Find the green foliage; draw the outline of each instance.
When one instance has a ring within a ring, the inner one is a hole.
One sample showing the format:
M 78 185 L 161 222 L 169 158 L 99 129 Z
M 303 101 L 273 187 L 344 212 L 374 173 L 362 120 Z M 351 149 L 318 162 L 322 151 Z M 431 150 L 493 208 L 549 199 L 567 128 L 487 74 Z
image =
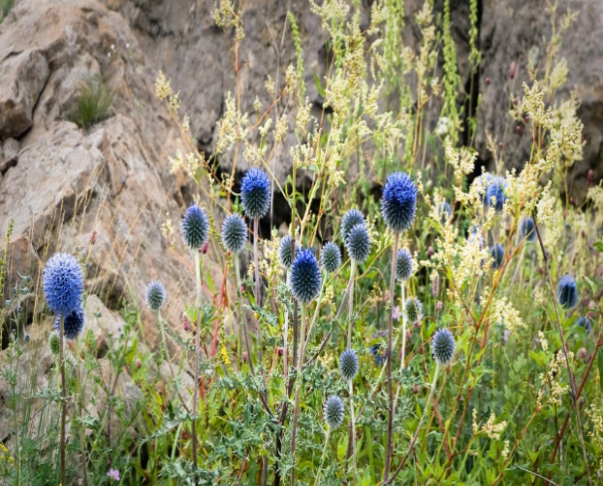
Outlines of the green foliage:
M 15 0 L 0 0 L 0 24 L 2 23 L 9 13 L 14 6 L 15 2 Z
M 96 76 L 84 81 L 79 90 L 73 107 L 70 108 L 67 114 L 67 118 L 78 125 L 81 129 L 86 129 L 95 123 L 101 121 L 107 117 L 109 109 L 114 99 L 115 92 L 108 87 L 100 77 Z

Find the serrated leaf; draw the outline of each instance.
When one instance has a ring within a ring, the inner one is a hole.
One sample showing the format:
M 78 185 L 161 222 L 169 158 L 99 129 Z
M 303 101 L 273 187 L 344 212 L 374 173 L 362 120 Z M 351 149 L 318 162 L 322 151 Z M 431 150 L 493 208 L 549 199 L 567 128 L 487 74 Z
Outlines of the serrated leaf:
M 603 252 L 603 241 L 599 241 L 595 243 L 594 242 L 594 246 L 597 251 L 602 252 Z

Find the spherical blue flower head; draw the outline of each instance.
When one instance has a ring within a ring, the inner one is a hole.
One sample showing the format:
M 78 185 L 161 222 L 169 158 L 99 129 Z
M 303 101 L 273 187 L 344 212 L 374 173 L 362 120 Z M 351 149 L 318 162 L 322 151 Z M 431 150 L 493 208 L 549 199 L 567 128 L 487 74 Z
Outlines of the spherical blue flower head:
M 581 316 L 583 317 L 578 318 L 577 323 L 580 327 L 582 327 L 586 330 L 587 334 L 591 334 L 592 327 L 591 322 L 589 318 L 585 316 Z
M 382 214 L 386 223 L 393 232 L 401 232 L 410 228 L 415 218 L 417 189 L 413 181 L 406 173 L 400 172 L 395 172 L 388 177 L 383 191 L 382 208 Z
M 422 317 L 422 305 L 418 298 L 410 298 L 406 300 L 404 310 L 408 324 L 413 324 L 419 321 Z
M 451 218 L 452 214 L 452 209 L 449 203 L 445 201 L 443 201 L 438 205 L 437 212 L 440 218 L 440 222 L 443 224 Z
M 354 379 L 357 374 L 359 370 L 359 361 L 356 352 L 352 349 L 347 349 L 341 354 L 340 359 L 340 372 L 342 377 L 345 381 L 349 381 Z
M 485 202 L 486 206 L 494 206 L 495 211 L 499 212 L 503 210 L 504 202 L 505 204 L 506 198 L 504 192 L 507 186 L 507 182 L 501 177 L 496 176 L 492 178 L 489 182 L 486 189 L 485 196 Z
M 365 224 L 358 224 L 350 230 L 348 237 L 345 242 L 347 250 L 351 258 L 356 261 L 362 263 L 367 259 L 370 253 L 371 245 L 371 239 Z
M 574 278 L 569 275 L 564 275 L 560 280 L 558 285 L 558 289 L 557 296 L 560 304 L 563 308 L 567 309 L 576 306 L 578 299 L 578 295 L 576 282 Z
M 446 365 L 452 361 L 455 353 L 455 341 L 452 333 L 447 329 L 448 328 L 437 330 L 432 340 L 432 354 L 437 363 L 441 365 Z
M 57 253 L 50 258 L 47 263 L 43 273 L 43 290 L 49 307 L 56 315 L 66 315 L 81 305 L 81 296 L 84 288 L 82 270 L 77 260 L 72 255 L 64 253 Z
M 73 310 L 65 317 L 63 325 L 64 327 L 64 335 L 66 339 L 73 340 L 77 338 L 81 333 L 83 331 L 85 320 L 83 308 L 80 301 L 79 307 Z M 56 317 L 54 325 L 56 331 L 60 332 L 60 316 Z
M 331 395 L 327 400 L 324 406 L 324 417 L 327 424 L 331 430 L 338 428 L 343 423 L 344 415 L 344 408 L 343 403 L 339 397 L 335 395 Z
M 281 241 L 279 245 L 279 250 L 278 254 L 279 260 L 284 267 L 289 268 L 291 267 L 292 261 L 291 242 L 291 238 L 288 233 Z M 296 249 L 301 248 L 301 243 L 296 241 Z
M 146 292 L 146 302 L 150 309 L 154 311 L 158 311 L 163 305 L 165 301 L 165 291 L 164 287 L 162 283 L 158 281 L 151 281 L 147 287 Z
M 318 262 L 311 249 L 300 248 L 296 253 L 296 257 L 291 268 L 291 277 L 290 282 L 292 294 L 296 300 L 306 303 L 311 301 L 317 297 L 320 291 L 321 285 L 321 271 Z
M 351 209 L 342 217 L 341 228 L 341 232 L 343 241 L 345 242 L 352 228 L 358 224 L 365 224 L 364 215 L 357 209 Z
M 265 172 L 257 168 L 250 168 L 243 178 L 241 188 L 241 201 L 246 215 L 253 219 L 259 219 L 266 215 L 269 209 L 271 200 L 270 186 L 270 182 Z
M 505 250 L 500 244 L 496 244 L 489 248 L 489 253 L 492 260 L 492 269 L 498 269 L 502 262 L 504 256 Z
M 526 239 L 531 242 L 535 241 L 537 236 L 535 229 L 535 223 L 532 217 L 527 217 L 522 220 L 520 227 L 520 235 L 522 239 Z
M 209 236 L 209 224 L 208 219 L 204 211 L 200 207 L 193 203 L 187 210 L 182 222 L 182 231 L 184 243 L 191 249 L 197 249 L 202 247 L 206 242 Z
M 336 244 L 332 242 L 327 242 L 323 247 L 321 254 L 321 263 L 322 267 L 326 272 L 331 273 L 336 272 L 339 267 L 341 263 L 341 253 L 339 248 Z
M 226 217 L 222 225 L 221 238 L 226 249 L 233 253 L 238 253 L 243 249 L 248 238 L 248 234 L 247 227 L 242 217 L 237 214 L 233 214 L 227 217 Z
M 395 271 L 396 273 L 396 279 L 402 282 L 409 280 L 413 273 L 414 269 L 414 262 L 411 254 L 408 249 L 404 248 L 399 250 L 397 254 Z

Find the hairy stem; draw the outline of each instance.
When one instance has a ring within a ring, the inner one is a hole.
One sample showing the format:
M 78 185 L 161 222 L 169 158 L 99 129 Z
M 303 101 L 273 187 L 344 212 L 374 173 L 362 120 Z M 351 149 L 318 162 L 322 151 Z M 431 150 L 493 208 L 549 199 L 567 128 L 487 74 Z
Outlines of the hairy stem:
M 201 305 L 201 274 L 199 249 L 193 249 L 195 265 L 196 285 L 196 305 L 197 319 L 195 341 L 195 354 L 194 385 L 194 389 L 192 413 L 192 444 L 193 464 L 196 473 L 198 468 L 197 459 L 197 444 L 196 421 L 199 389 L 200 345 Z M 194 485 L 198 484 L 197 478 Z
M 291 454 L 295 464 L 295 452 L 296 444 L 297 426 L 299 411 L 299 405 L 300 393 L 302 382 L 302 378 L 301 376 L 302 372 L 303 356 L 302 356 L 306 322 L 306 304 L 302 302 L 301 321 L 301 335 L 299 343 L 300 349 L 300 355 L 297 361 L 297 368 L 296 385 L 294 407 L 294 414 L 293 418 L 292 431 Z M 295 482 L 295 475 L 292 473 L 291 485 L 294 486 Z
M 352 328 L 353 324 L 352 319 L 353 314 L 354 294 L 354 279 L 356 268 L 356 261 L 352 259 L 351 263 L 350 278 L 349 285 L 348 308 L 348 324 L 347 347 L 350 350 L 352 346 L 351 340 L 352 336 Z
M 322 468 L 326 454 L 328 443 L 330 435 L 330 427 L 327 427 L 327 432 L 326 434 L 324 446 L 321 458 L 319 468 L 314 485 L 315 486 L 319 485 L 319 480 Z
M 59 338 L 59 351 L 61 382 L 62 395 L 61 402 L 61 422 L 60 445 L 60 457 L 61 479 L 61 485 L 67 485 L 66 478 L 66 443 L 65 439 L 66 435 L 66 410 L 67 402 L 66 379 L 65 372 L 64 349 L 64 316 L 60 315 Z

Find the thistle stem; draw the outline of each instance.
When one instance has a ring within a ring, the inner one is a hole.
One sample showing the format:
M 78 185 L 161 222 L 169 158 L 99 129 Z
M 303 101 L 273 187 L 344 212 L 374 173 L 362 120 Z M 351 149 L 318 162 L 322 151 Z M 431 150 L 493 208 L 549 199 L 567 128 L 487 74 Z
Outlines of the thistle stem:
M 257 307 L 262 308 L 260 292 L 260 278 L 259 274 L 258 251 L 259 227 L 259 219 L 254 217 L 254 243 L 253 245 L 254 261 L 255 297 Z M 264 389 L 266 389 L 266 384 L 263 370 L 262 345 L 262 339 L 260 323 L 258 320 L 256 327 L 257 352 L 258 356 L 258 365 L 263 378 Z
M 300 349 L 300 354 L 297 361 L 297 370 L 296 383 L 294 407 L 294 412 L 292 428 L 291 454 L 295 465 L 295 451 L 296 445 L 297 425 L 299 413 L 299 402 L 302 379 L 301 375 L 302 371 L 303 355 L 302 357 L 303 345 L 305 336 L 306 318 L 306 304 L 302 302 L 301 321 L 301 335 L 299 343 Z M 295 482 L 295 477 L 293 473 L 291 480 L 291 485 L 294 486 Z
M 319 485 L 318 484 L 324 461 L 326 454 L 331 429 L 328 425 L 323 450 L 319 467 L 314 485 L 315 486 Z
M 67 485 L 66 478 L 66 444 L 65 440 L 66 434 L 66 408 L 67 402 L 65 369 L 64 352 L 64 316 L 60 315 L 59 338 L 59 351 L 60 367 L 62 396 L 61 429 L 60 442 L 60 457 L 61 479 L 61 483 L 63 486 Z
M 405 293 L 405 282 L 401 282 L 401 310 L 403 326 L 402 327 L 402 342 L 401 357 L 400 370 L 402 371 L 405 366 L 405 360 L 406 338 L 406 325 L 407 327 L 405 308 L 406 304 Z M 398 383 L 393 409 L 393 414 L 395 414 L 399 397 L 401 387 Z
M 326 284 L 326 273 L 323 277 L 321 288 L 317 299 L 317 303 L 313 317 L 310 326 L 308 330 L 307 335 L 302 352 L 302 356 L 305 356 L 305 351 L 311 339 L 312 333 L 318 317 L 324 289 Z
M 283 344 L 284 342 L 283 351 L 283 375 L 285 387 L 286 387 L 286 380 L 288 375 L 287 364 L 288 353 L 287 346 L 288 333 L 289 319 L 289 308 L 286 304 L 284 311 L 284 318 L 285 320 L 284 325 L 284 329 Z M 286 270 L 286 280 L 287 286 L 289 289 L 290 281 L 290 274 L 288 270 Z
M 356 437 L 355 418 L 353 398 L 353 380 L 350 380 L 349 384 L 350 402 L 351 424 L 351 430 L 352 432 L 350 440 L 352 441 L 352 459 L 354 479 L 354 483 L 356 483 Z
M 354 277 L 356 269 L 356 262 L 353 258 L 351 262 L 350 279 L 349 285 L 348 308 L 348 328 L 347 345 L 347 349 L 351 349 L 352 325 L 352 321 L 354 298 Z
M 391 373 L 392 373 L 392 358 L 393 324 L 393 309 L 395 300 L 394 296 L 396 261 L 399 238 L 399 232 L 394 233 L 394 240 L 392 248 L 390 284 L 390 309 L 388 323 L 388 344 L 386 356 L 387 364 L 388 393 L 389 399 L 389 406 L 388 429 L 386 452 L 384 471 L 384 483 L 388 483 L 392 451 L 393 429 L 394 407 L 394 400 Z
M 196 302 L 197 320 L 195 340 L 195 358 L 194 381 L 194 392 L 192 414 L 192 443 L 193 463 L 195 472 L 196 474 L 198 466 L 197 461 L 197 445 L 196 422 L 197 407 L 199 388 L 199 383 L 200 335 L 201 313 L 201 275 L 199 249 L 193 249 L 195 265 L 196 285 Z M 195 485 L 199 484 L 198 483 L 197 479 L 195 479 Z

